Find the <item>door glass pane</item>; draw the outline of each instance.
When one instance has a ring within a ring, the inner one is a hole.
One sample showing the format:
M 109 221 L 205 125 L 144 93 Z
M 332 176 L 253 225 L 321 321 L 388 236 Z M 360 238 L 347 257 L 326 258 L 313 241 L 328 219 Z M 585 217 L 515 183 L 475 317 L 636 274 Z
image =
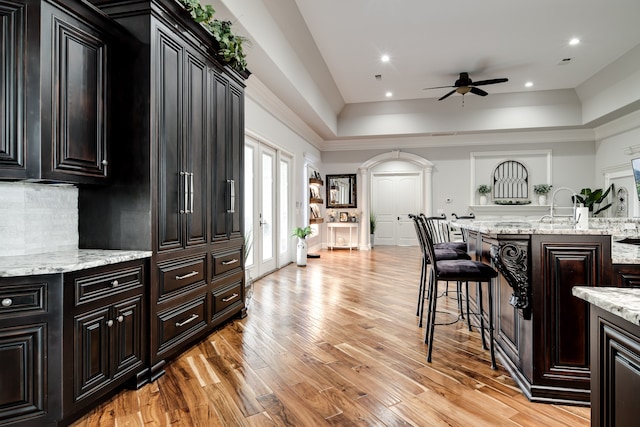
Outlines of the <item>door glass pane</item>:
M 244 216 L 245 244 L 246 244 L 245 253 L 246 258 L 245 263 L 246 268 L 254 265 L 254 252 L 253 248 L 254 234 L 253 229 L 255 208 L 254 210 L 254 148 L 245 144 L 244 153 L 244 161 L 245 165 L 244 172 L 244 181 L 245 185 L 244 192 L 244 200 L 245 212 Z
M 291 241 L 289 231 L 289 172 L 289 165 L 288 161 L 282 160 L 280 162 L 280 180 L 279 184 L 280 206 L 280 219 L 279 247 L 280 254 L 289 252 L 289 242 Z
M 274 224 L 273 211 L 274 209 L 273 178 L 274 161 L 273 156 L 268 153 L 263 153 L 262 156 L 262 207 L 261 211 L 263 216 L 262 221 L 262 261 L 270 259 L 274 257 L 273 250 L 274 243 L 273 228 Z

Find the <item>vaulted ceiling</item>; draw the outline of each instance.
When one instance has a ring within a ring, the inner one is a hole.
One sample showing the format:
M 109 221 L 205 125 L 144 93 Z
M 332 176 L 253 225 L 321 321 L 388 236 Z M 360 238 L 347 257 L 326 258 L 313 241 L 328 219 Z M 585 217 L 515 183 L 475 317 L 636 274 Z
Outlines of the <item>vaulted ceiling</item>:
M 487 130 L 472 123 L 460 125 L 459 129 L 445 123 L 448 114 L 456 124 L 468 117 L 471 111 L 503 111 L 516 105 L 531 108 L 537 105 L 565 107 L 550 114 L 564 118 L 541 126 L 550 128 L 579 127 L 636 108 L 640 97 L 640 85 L 635 80 L 640 72 L 640 0 L 539 0 L 528 2 L 496 0 L 459 0 L 454 2 L 427 0 L 204 0 L 215 7 L 219 17 L 230 19 L 239 32 L 252 40 L 247 50 L 249 67 L 255 77 L 294 111 L 319 135 L 326 139 L 352 138 L 362 136 L 398 134 L 399 126 L 368 126 L 364 117 L 405 118 L 438 122 L 431 126 L 418 126 L 407 134 L 423 134 L 433 132 Z M 489 96 L 455 94 L 441 101 L 436 100 L 455 88 L 423 90 L 428 87 L 453 85 L 461 72 L 468 72 L 473 81 L 508 77 L 507 83 L 480 86 Z M 634 87 L 627 85 L 630 94 L 615 85 L 635 81 Z M 568 44 L 573 37 L 581 40 L 577 45 Z M 389 55 L 389 62 L 381 62 L 381 55 Z M 517 127 L 531 127 L 531 123 L 524 121 Z M 613 95 L 618 101 L 608 101 Z M 471 121 L 481 121 L 478 115 Z

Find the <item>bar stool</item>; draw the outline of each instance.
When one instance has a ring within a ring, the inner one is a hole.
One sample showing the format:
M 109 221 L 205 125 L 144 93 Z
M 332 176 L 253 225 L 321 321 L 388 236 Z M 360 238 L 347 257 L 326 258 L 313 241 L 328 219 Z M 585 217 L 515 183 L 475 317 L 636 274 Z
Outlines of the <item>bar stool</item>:
M 428 349 L 427 362 L 431 362 L 432 357 L 434 330 L 436 323 L 437 298 L 435 297 L 438 281 L 455 281 L 459 283 L 465 282 L 467 291 L 469 282 L 478 282 L 478 301 L 479 313 L 475 313 L 479 318 L 480 327 L 483 349 L 487 349 L 484 334 L 485 325 L 482 304 L 482 283 L 488 283 L 488 294 L 489 346 L 491 361 L 491 368 L 496 369 L 493 334 L 494 330 L 493 297 L 493 278 L 497 277 L 498 272 L 488 265 L 479 261 L 467 260 L 438 260 L 435 256 L 435 250 L 432 237 L 428 231 L 426 237 L 426 251 L 432 260 L 428 294 L 431 295 L 427 311 L 427 321 L 425 342 L 428 342 Z M 466 296 L 467 312 L 467 320 L 470 328 L 469 298 L 467 292 Z M 457 290 L 460 292 L 460 285 Z
M 425 293 L 427 289 L 426 284 L 427 270 L 430 263 L 430 259 L 426 249 L 426 240 L 427 226 L 424 220 L 424 215 L 420 216 L 409 214 L 408 216 L 413 220 L 422 254 L 421 277 L 420 277 L 418 301 L 416 316 L 419 316 L 419 327 L 422 327 L 423 322 L 424 304 L 424 300 L 429 298 Z M 449 248 L 444 246 L 434 247 L 435 256 L 441 260 L 470 259 L 465 246 L 464 250 L 460 249 Z M 461 300 L 459 300 L 459 305 L 461 310 Z

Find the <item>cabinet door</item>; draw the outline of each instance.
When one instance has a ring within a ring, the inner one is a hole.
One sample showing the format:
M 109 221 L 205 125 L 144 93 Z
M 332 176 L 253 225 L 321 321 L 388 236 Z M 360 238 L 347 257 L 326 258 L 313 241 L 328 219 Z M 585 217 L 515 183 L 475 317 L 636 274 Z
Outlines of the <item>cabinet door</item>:
M 207 127 L 208 118 L 207 113 L 207 78 L 208 70 L 205 61 L 187 52 L 186 59 L 185 86 L 183 103 L 185 115 L 184 144 L 185 169 L 188 174 L 188 209 L 185 215 L 186 221 L 186 246 L 206 244 L 207 226 L 207 190 L 208 186 L 207 149 L 208 142 Z
M 108 48 L 107 35 L 99 26 L 79 18 L 46 2 L 42 2 L 42 32 L 41 93 L 42 107 L 41 111 L 42 177 L 50 179 L 72 180 L 78 182 L 93 182 L 107 178 L 107 105 Z
M 213 186 L 214 193 L 212 210 L 215 214 L 213 220 L 213 240 L 227 239 L 241 236 L 243 187 L 244 119 L 244 102 L 243 89 L 230 80 L 223 74 L 216 73 L 214 87 L 215 113 L 215 150 L 213 160 L 214 169 Z
M 243 187 L 244 141 L 244 103 L 243 88 L 231 82 L 228 103 L 228 110 L 231 115 L 229 120 L 230 124 L 229 135 L 228 161 L 229 169 L 228 174 L 235 183 L 235 197 L 233 200 L 233 211 L 230 215 L 229 222 L 229 233 L 230 237 L 241 237 L 241 230 L 243 218 L 242 213 Z
M 173 38 L 170 33 L 162 28 L 158 28 L 156 40 L 155 62 L 151 65 L 155 73 L 155 90 L 154 94 L 157 123 L 151 129 L 157 133 L 152 137 L 157 141 L 158 153 L 157 179 L 158 251 L 176 249 L 184 247 L 183 221 L 184 213 L 187 208 L 186 204 L 185 193 L 188 189 L 188 178 L 183 167 L 182 138 L 182 80 L 184 51 L 179 41 Z
M 228 119 L 227 102 L 229 82 L 223 75 L 216 73 L 214 80 L 214 85 L 213 89 L 215 126 L 215 139 L 212 163 L 214 168 L 213 181 L 213 202 L 212 211 L 214 214 L 212 218 L 213 232 L 213 236 L 214 240 L 224 239 L 228 238 L 227 229 L 228 219 L 228 187 L 227 180 L 232 178 L 227 175 L 228 139 Z
M 10 420 L 14 422 L 41 416 L 46 414 L 47 391 L 46 386 L 47 372 L 46 353 L 46 324 L 35 324 L 8 328 L 0 328 L 0 364 L 3 368 L 0 372 L 0 381 L 2 385 L 0 389 L 0 424 Z
M 113 326 L 113 321 L 110 316 L 109 306 L 84 314 L 74 317 L 74 335 L 73 339 L 75 343 L 74 354 L 74 402 L 81 400 L 102 387 L 110 380 L 109 356 L 110 352 L 109 339 L 109 331 Z
M 130 371 L 142 365 L 142 297 L 136 297 L 136 298 L 120 303 L 114 305 L 112 315 L 115 320 L 112 330 L 112 343 L 113 354 L 112 373 L 111 378 L 116 379 Z
M 0 49 L 3 53 L 3 59 L 0 63 L 0 178 L 27 178 L 26 161 L 26 137 L 22 128 L 25 118 L 24 51 L 26 43 L 25 39 L 26 17 L 25 4 L 2 3 L 0 7 L 0 35 Z

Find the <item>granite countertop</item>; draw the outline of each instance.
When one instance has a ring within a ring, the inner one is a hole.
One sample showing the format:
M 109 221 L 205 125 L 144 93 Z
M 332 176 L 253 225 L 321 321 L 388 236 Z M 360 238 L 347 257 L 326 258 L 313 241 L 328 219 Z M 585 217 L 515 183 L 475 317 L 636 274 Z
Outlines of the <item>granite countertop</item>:
M 635 325 L 640 325 L 640 288 L 593 287 L 576 286 L 572 288 L 573 295 L 586 301 L 604 310 L 620 317 L 630 322 Z
M 80 249 L 78 250 L 63 251 L 48 253 L 0 257 L 0 277 L 10 277 L 38 275 L 62 273 L 81 270 L 90 268 L 150 257 L 153 253 L 149 251 L 113 250 L 87 249 Z
M 640 243 L 640 236 L 636 228 L 636 219 L 598 219 L 590 220 L 589 228 L 584 230 L 576 229 L 574 225 L 567 222 L 550 223 L 537 220 L 512 218 L 508 219 L 497 218 L 489 220 L 461 220 L 449 222 L 454 226 L 490 235 L 511 234 L 521 234 L 525 235 L 540 234 L 573 235 L 612 235 L 612 264 L 640 264 L 640 245 L 618 243 L 625 237 L 637 238 Z M 625 224 L 632 224 L 632 230 L 625 230 Z M 627 235 L 627 231 L 630 231 L 631 235 Z

